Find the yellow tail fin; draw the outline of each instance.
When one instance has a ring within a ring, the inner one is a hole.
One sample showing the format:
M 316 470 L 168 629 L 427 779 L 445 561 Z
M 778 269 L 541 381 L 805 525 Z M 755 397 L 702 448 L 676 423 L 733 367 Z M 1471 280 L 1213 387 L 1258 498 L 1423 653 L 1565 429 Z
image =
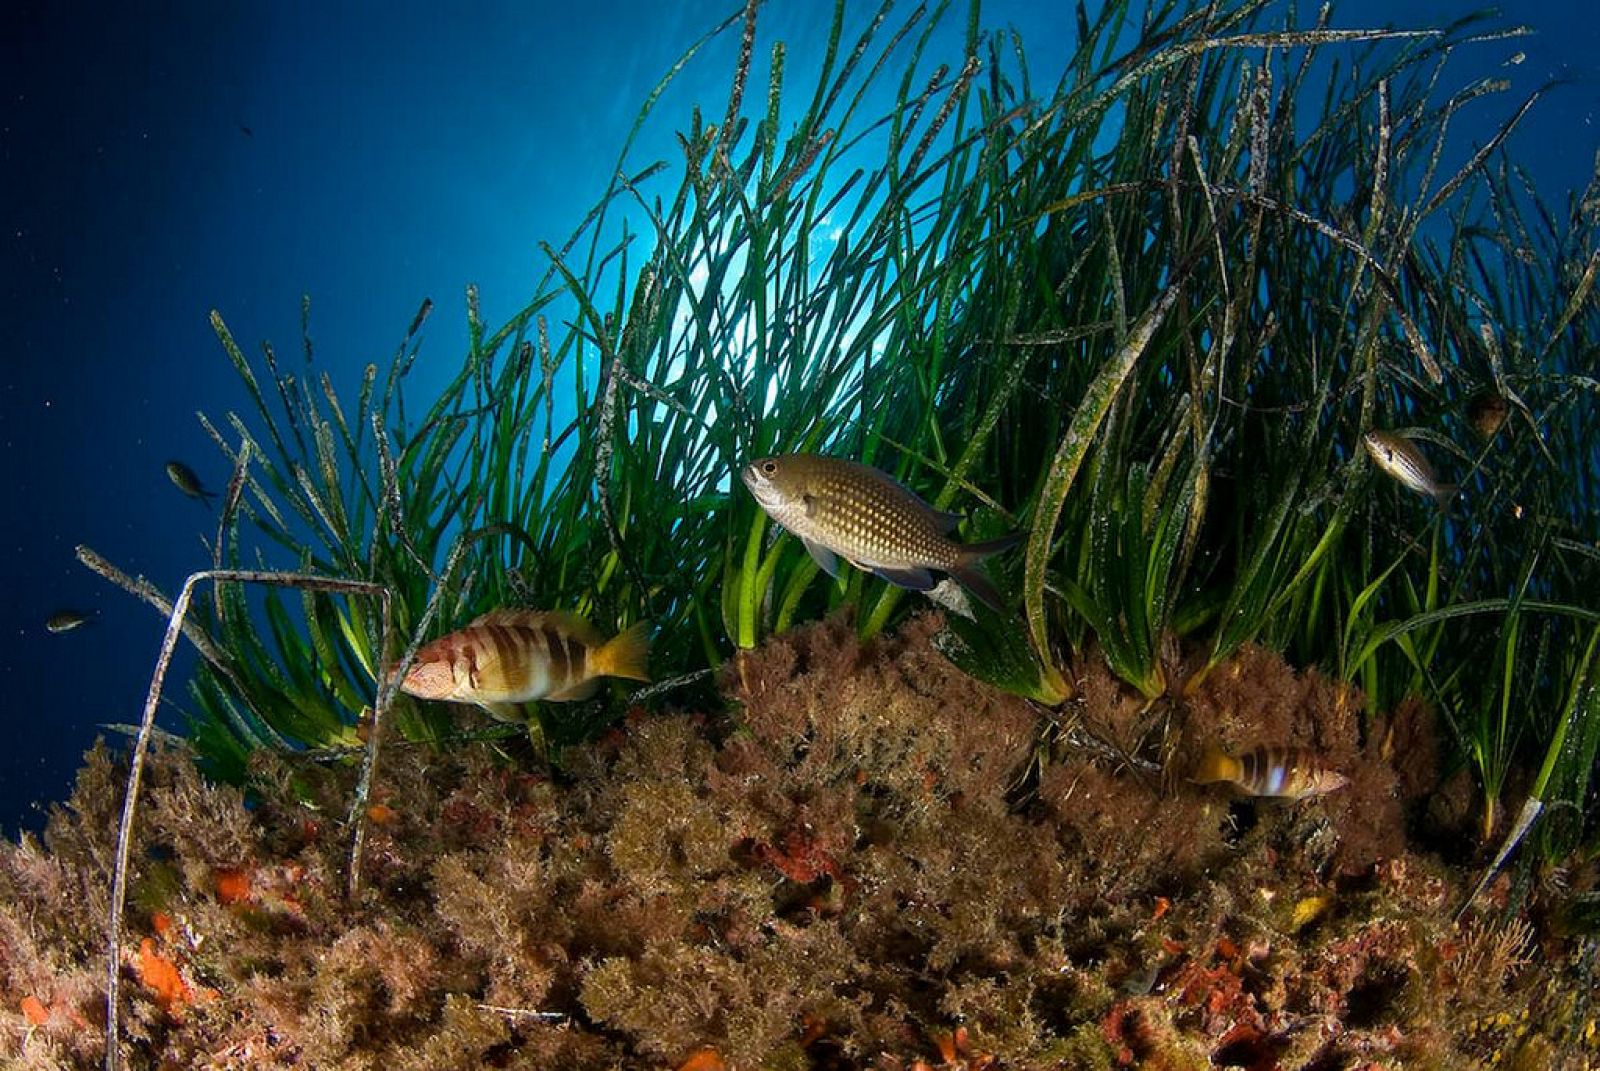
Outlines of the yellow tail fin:
M 1243 774 L 1242 763 L 1236 758 L 1231 757 L 1212 744 L 1200 760 L 1190 778 L 1193 783 L 1237 782 Z
M 650 639 L 648 621 L 636 623 L 614 637 L 595 652 L 591 664 L 595 674 L 643 681 L 650 681 L 647 665 Z

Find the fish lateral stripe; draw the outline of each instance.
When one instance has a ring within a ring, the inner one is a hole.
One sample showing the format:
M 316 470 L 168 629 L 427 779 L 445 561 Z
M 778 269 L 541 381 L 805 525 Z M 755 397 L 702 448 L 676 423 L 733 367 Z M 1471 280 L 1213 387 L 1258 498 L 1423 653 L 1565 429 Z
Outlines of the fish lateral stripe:
M 479 684 L 479 667 L 478 648 L 475 642 L 466 636 L 458 635 L 453 638 L 451 648 L 454 653 L 451 663 L 461 668 L 456 677 L 459 693 L 463 679 L 467 688 L 477 688 Z
M 1264 795 L 1276 795 L 1282 792 L 1288 776 L 1289 770 L 1287 766 L 1281 763 L 1273 763 L 1267 767 L 1264 773 Z
M 516 639 L 503 626 L 493 625 L 480 629 L 480 636 L 487 639 L 488 645 L 492 650 L 492 658 L 481 659 L 487 665 L 492 664 L 497 682 L 502 690 L 514 693 L 525 681 L 527 675 L 522 665 L 523 661 L 519 656 Z
M 552 686 L 558 689 L 564 687 L 569 681 L 571 663 L 565 638 L 555 629 L 547 625 L 540 629 L 539 633 L 548 653 Z

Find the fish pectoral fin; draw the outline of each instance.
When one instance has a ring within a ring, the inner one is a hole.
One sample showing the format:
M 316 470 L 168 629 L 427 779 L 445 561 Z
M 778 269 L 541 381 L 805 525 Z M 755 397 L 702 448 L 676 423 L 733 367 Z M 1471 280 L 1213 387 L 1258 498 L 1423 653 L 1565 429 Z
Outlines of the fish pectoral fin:
M 807 551 L 820 568 L 831 577 L 837 577 L 838 563 L 836 554 L 828 548 L 820 544 L 806 539 L 800 538 Z
M 581 683 L 559 691 L 551 693 L 543 698 L 547 701 L 562 702 L 573 702 L 586 700 L 595 695 L 599 687 L 599 678 L 592 678 Z
M 520 724 L 526 720 L 519 704 L 504 702 L 480 702 L 476 704 L 494 717 L 500 720 Z
M 894 568 L 879 566 L 873 568 L 872 572 L 883 580 L 901 587 L 919 591 L 930 591 L 935 585 L 935 581 L 929 570 L 924 568 Z
M 836 510 L 839 506 L 839 498 L 811 492 L 800 495 L 800 501 L 804 507 L 806 518 L 816 520 L 824 511 L 831 504 Z

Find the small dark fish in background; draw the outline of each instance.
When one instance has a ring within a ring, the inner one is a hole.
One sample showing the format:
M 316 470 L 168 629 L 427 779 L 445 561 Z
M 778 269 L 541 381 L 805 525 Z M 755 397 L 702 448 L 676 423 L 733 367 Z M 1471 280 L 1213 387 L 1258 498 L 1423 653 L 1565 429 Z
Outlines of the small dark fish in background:
M 243 135 L 249 138 L 253 138 L 253 130 L 248 125 L 240 124 L 239 129 Z
M 1442 484 L 1438 481 L 1430 464 L 1415 442 L 1395 432 L 1373 429 L 1363 435 L 1363 445 L 1380 469 L 1414 492 L 1433 498 L 1442 505 L 1456 494 L 1458 487 L 1454 484 Z
M 205 489 L 196 473 L 181 461 L 171 460 L 166 463 L 165 470 L 169 478 L 178 489 L 187 496 L 201 501 L 209 507 L 209 499 L 216 497 L 216 493 Z
M 1480 438 L 1486 442 L 1494 438 L 1505 422 L 1509 413 L 1509 403 L 1503 395 L 1491 388 L 1480 392 L 1472 396 L 1467 403 L 1466 414 L 1469 423 Z
M 91 621 L 95 616 L 93 612 L 70 609 L 63 609 L 50 616 L 45 623 L 47 631 L 58 634 L 69 632 Z
M 1325 765 L 1317 753 L 1305 748 L 1262 746 L 1235 757 L 1213 747 L 1202 757 L 1190 780 L 1201 784 L 1221 782 L 1231 783 L 1251 796 L 1283 798 L 1297 800 L 1334 791 L 1347 785 L 1349 778 Z
M 960 544 L 949 538 L 962 516 L 938 511 L 884 472 L 856 462 L 810 454 L 795 454 L 758 459 L 742 469 L 741 478 L 766 513 L 801 541 L 816 562 L 831 576 L 837 575 L 837 556 L 900 587 L 928 593 L 938 585 L 932 572 L 946 573 L 994 611 L 1002 609 L 1000 596 L 976 565 L 983 557 L 1008 549 L 1021 539 L 1019 532 L 978 544 Z

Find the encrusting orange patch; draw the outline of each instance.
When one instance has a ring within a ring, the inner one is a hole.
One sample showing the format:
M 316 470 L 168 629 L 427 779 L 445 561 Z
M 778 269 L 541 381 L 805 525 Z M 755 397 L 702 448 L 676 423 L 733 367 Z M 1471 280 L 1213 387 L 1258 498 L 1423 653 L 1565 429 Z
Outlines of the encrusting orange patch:
M 714 1048 L 707 1047 L 696 1050 L 683 1063 L 679 1065 L 677 1071 L 724 1071 L 725 1064 Z
M 369 820 L 378 825 L 387 825 L 393 823 L 399 816 L 397 811 L 381 802 L 370 806 L 367 810 L 367 816 Z
M 137 965 L 140 981 L 148 988 L 154 992 L 157 1003 L 171 1014 L 192 1000 L 191 992 L 175 964 L 156 951 L 156 944 L 154 938 L 144 938 L 141 942 Z
M 49 1011 L 40 999 L 35 996 L 30 995 L 23 998 L 20 1003 L 21 1012 L 33 1026 L 42 1026 L 49 1020 Z
M 219 869 L 214 872 L 214 878 L 218 900 L 226 906 L 250 900 L 252 893 L 249 873 L 242 869 Z

